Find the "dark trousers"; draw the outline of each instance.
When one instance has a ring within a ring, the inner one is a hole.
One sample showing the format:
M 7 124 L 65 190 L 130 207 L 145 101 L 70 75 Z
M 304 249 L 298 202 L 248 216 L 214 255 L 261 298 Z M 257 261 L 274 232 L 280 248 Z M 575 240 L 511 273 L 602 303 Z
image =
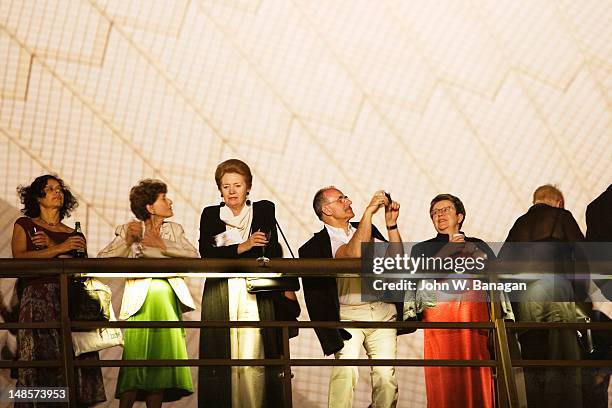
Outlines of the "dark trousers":
M 582 385 L 580 368 L 537 367 L 533 368 L 528 367 L 524 369 L 528 407 L 532 408 L 557 407 L 582 408 Z M 530 330 L 519 337 L 522 358 L 543 360 L 550 359 L 574 359 L 579 358 L 579 351 L 577 344 L 576 334 L 574 330 Z

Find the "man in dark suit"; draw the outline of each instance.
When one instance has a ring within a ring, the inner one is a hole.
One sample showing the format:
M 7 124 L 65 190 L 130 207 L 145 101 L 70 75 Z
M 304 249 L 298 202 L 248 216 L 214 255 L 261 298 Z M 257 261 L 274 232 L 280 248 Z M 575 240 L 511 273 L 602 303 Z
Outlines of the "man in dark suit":
M 587 230 L 586 235 L 587 242 L 612 242 L 612 184 L 610 184 L 607 189 L 587 206 L 586 215 Z
M 590 242 L 606 242 L 608 246 L 612 241 L 612 183 L 605 191 L 588 205 L 586 211 L 586 220 L 587 226 L 586 239 Z M 603 408 L 608 406 L 608 388 L 611 370 L 606 368 L 585 371 L 583 378 L 583 389 L 584 405 L 595 408 Z M 596 282 L 601 293 L 606 297 L 607 301 L 593 302 L 593 321 L 610 322 L 610 301 L 612 297 L 612 283 L 608 280 Z M 600 359 L 612 359 L 612 333 L 604 330 L 593 332 L 596 353 L 595 358 Z M 602 246 L 594 250 L 603 254 L 608 255 L 607 261 L 609 262 L 609 252 Z
M 577 284 L 573 279 L 575 252 L 574 243 L 584 241 L 584 237 L 576 221 L 570 212 L 564 209 L 564 199 L 562 193 L 555 186 L 545 185 L 537 188 L 534 193 L 533 204 L 526 213 L 515 221 L 497 257 L 510 268 L 514 262 L 521 262 L 523 266 L 530 262 L 530 270 L 543 272 L 542 279 L 530 282 L 518 302 L 513 305 L 517 321 L 560 322 L 576 322 L 576 309 L 575 304 Z M 525 368 L 525 377 L 528 406 L 538 407 L 543 406 L 582 407 L 581 384 L 578 368 Z M 559 329 L 545 330 L 530 330 L 519 333 L 522 359 L 581 359 L 581 352 L 575 330 Z M 532 245 L 520 244 L 529 242 L 536 243 Z
M 385 218 L 390 242 L 401 243 L 401 238 L 397 225 L 400 205 L 396 202 L 390 202 L 383 190 L 376 192 L 367 206 L 359 223 L 349 223 L 355 215 L 351 206 L 351 200 L 335 187 L 326 187 L 317 192 L 313 201 L 313 207 L 316 214 L 324 223 L 324 227 L 299 249 L 300 258 L 362 258 L 362 243 L 387 241 L 372 224 L 372 216 L 381 208 L 385 208 Z M 377 301 L 363 301 L 361 295 L 361 278 L 350 278 L 317 277 L 303 279 L 304 294 L 311 321 L 393 321 L 402 318 L 402 305 Z M 325 355 L 335 354 L 336 359 L 357 359 L 363 346 L 366 350 L 371 359 L 396 359 L 396 341 L 397 331 L 392 329 L 350 328 L 346 329 L 315 329 Z M 328 407 L 352 407 L 354 389 L 358 379 L 358 367 L 335 366 L 330 377 Z M 398 390 L 394 367 L 377 366 L 372 368 L 372 406 L 393 407 L 397 404 Z

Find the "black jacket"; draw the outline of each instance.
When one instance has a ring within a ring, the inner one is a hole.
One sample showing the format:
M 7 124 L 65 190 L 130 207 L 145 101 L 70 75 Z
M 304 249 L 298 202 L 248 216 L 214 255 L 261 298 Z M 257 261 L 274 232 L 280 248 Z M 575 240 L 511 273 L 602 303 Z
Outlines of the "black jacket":
M 413 247 L 411 251 L 411 258 L 415 258 L 420 256 L 429 257 L 434 257 L 445 245 L 449 243 L 449 238 L 447 234 L 438 233 L 436 237 L 416 244 Z M 466 242 L 472 242 L 481 250 L 486 253 L 488 260 L 495 260 L 495 254 L 488 244 L 478 238 L 468 237 L 464 234 Z
M 572 214 L 567 210 L 540 203 L 529 208 L 528 212 L 517 219 L 509 232 L 504 244 L 498 253 L 498 258 L 510 272 L 525 272 L 514 268 L 513 261 L 520 261 L 519 267 L 523 268 L 528 266 L 529 270 L 558 274 L 573 280 L 573 273 L 577 267 L 579 273 L 588 273 L 588 267 L 579 246 L 574 243 L 584 242 L 584 236 Z M 584 298 L 585 289 L 584 282 L 577 282 L 577 296 Z M 535 245 L 525 245 L 519 243 L 538 243 Z
M 586 220 L 587 226 L 586 239 L 590 242 L 612 242 L 612 183 L 605 192 L 604 192 L 589 204 L 586 211 Z
M 513 305 L 517 321 L 566 322 L 575 321 L 576 313 L 573 301 L 584 299 L 585 291 L 584 281 L 572 281 L 574 269 L 579 264 L 573 261 L 582 258 L 575 250 L 580 248 L 571 243 L 584 241 L 584 237 L 571 213 L 565 209 L 553 207 L 545 204 L 535 204 L 523 215 L 517 219 L 498 255 L 505 269 L 512 273 L 528 271 L 542 271 L 549 274 L 556 279 L 542 279 L 528 285 L 527 291 L 519 293 L 518 302 Z M 529 406 L 580 406 L 582 395 L 577 381 L 569 371 L 562 372 L 553 370 L 540 374 L 541 383 L 533 383 L 534 373 L 525 372 L 527 389 L 527 401 Z M 522 359 L 580 359 L 581 350 L 574 330 L 548 330 L 530 329 L 519 334 Z M 530 242 L 537 242 L 537 245 L 517 245 Z M 581 273 L 588 269 L 585 265 L 579 268 Z M 520 261 L 518 271 L 513 261 Z M 568 278 L 573 286 L 568 289 Z
M 255 247 L 241 254 L 237 253 L 238 244 L 220 247 L 216 247 L 214 237 L 217 235 L 226 231 L 226 225 L 220 218 L 220 205 L 217 205 L 204 208 L 201 216 L 200 227 L 199 250 L 202 258 L 256 258 L 262 255 L 261 247 Z M 264 232 L 271 231 L 271 236 L 266 251 L 269 257 L 282 257 L 282 250 L 278 238 L 275 221 L 275 207 L 273 203 L 266 200 L 256 202 L 252 203 L 253 207 L 253 218 L 251 228 L 252 232 L 260 231 Z
M 517 219 L 509 232 L 505 242 L 541 242 L 546 241 L 569 242 L 577 242 L 584 241 L 584 236 L 581 231 L 571 212 L 562 208 L 553 207 L 546 204 L 535 204 L 529 208 L 528 212 Z
M 332 277 L 312 277 L 310 278 L 302 278 L 302 282 L 306 304 L 311 321 L 340 321 L 340 308 L 338 296 L 336 279 Z M 326 227 L 317 233 L 299 249 L 299 258 L 332 258 L 331 242 Z M 317 328 L 315 331 L 325 355 L 331 355 L 342 349 L 344 345 L 344 340 L 350 339 L 351 335 L 344 329 Z M 396 303 L 397 313 L 397 318 L 400 322 L 403 317 L 403 303 Z M 372 225 L 372 236 L 382 241 L 387 241 L 376 228 Z M 413 330 L 398 330 L 398 335 L 415 331 Z M 357 229 L 359 223 L 350 223 Z
M 205 207 L 201 215 L 199 247 L 202 258 L 256 258 L 262 255 L 261 247 L 255 247 L 241 254 L 237 253 L 238 244 L 217 248 L 214 243 L 214 237 L 226 230 L 226 225 L 220 218 L 220 205 Z M 224 408 L 231 407 L 231 366 L 201 366 L 199 370 L 199 381 L 198 402 L 200 408 Z M 204 286 L 201 317 L 202 321 L 229 321 L 228 287 L 226 278 L 207 278 Z M 252 231 L 272 232 L 265 254 L 271 258 L 282 256 L 282 250 L 278 240 L 275 219 L 275 208 L 272 202 L 263 200 L 253 203 Z M 200 332 L 200 358 L 230 358 L 231 354 L 229 336 L 229 328 L 203 328 Z M 265 321 L 296 319 L 297 315 L 291 313 L 286 307 L 290 302 L 286 302 L 283 295 L 278 293 L 257 293 L 257 301 L 260 320 Z M 269 366 L 265 370 L 265 395 L 264 406 L 282 406 L 284 392 L 282 380 L 279 376 L 281 368 Z M 262 329 L 262 334 L 265 358 L 280 358 L 282 350 L 280 329 Z
M 612 183 L 605 191 L 587 206 L 586 215 L 587 230 L 586 235 L 586 240 L 590 242 L 612 242 Z M 595 342 L 600 358 L 612 358 L 612 331 L 601 330 L 593 332 Z M 599 288 L 608 300 L 612 300 L 612 289 L 606 280 L 594 282 Z M 600 312 L 595 312 L 593 318 L 597 321 L 611 322 L 611 318 Z M 601 264 L 608 264 L 611 256 L 606 250 L 606 254 L 602 256 L 607 262 Z
M 601 265 L 609 265 L 612 260 L 612 254 L 606 249 L 612 241 L 612 183 L 607 189 L 587 206 L 586 213 L 586 222 L 587 226 L 586 239 L 589 242 L 607 242 L 608 244 L 591 244 L 589 250 L 589 254 L 595 258 L 599 264 L 594 272 L 599 273 L 606 273 L 605 267 L 598 266 Z M 608 300 L 612 300 L 612 285 L 606 280 L 595 280 L 594 282 L 600 289 L 604 295 Z M 610 335 L 612 338 L 612 331 Z

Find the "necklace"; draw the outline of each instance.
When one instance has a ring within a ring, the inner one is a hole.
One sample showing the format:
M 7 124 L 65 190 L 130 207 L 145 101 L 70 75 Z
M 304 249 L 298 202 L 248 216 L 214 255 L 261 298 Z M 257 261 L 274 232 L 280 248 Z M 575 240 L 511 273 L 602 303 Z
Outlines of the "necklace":
M 52 227 L 57 225 L 59 223 L 52 223 L 48 222 L 41 217 L 40 216 L 38 217 L 41 222 L 47 225 Z

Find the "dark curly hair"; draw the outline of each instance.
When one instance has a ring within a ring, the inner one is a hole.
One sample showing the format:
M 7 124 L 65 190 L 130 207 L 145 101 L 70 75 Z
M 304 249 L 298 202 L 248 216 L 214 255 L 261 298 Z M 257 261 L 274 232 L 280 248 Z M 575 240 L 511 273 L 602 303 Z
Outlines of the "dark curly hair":
M 144 179 L 131 189 L 129 199 L 130 197 L 130 207 L 136 218 L 142 221 L 149 219 L 151 215 L 145 206 L 155 203 L 159 194 L 167 193 L 167 185 L 160 180 L 152 179 Z
M 65 184 L 63 180 L 56 175 L 52 174 L 47 174 L 37 177 L 29 186 L 24 186 L 20 185 L 17 189 L 21 202 L 25 207 L 20 210 L 24 215 L 31 218 L 35 218 L 40 216 L 40 210 L 39 199 L 45 197 L 46 193 L 44 190 L 50 178 L 58 182 L 63 192 L 64 198 L 63 204 L 59 211 L 60 220 L 70 216 L 70 213 L 78 206 L 78 202 Z

